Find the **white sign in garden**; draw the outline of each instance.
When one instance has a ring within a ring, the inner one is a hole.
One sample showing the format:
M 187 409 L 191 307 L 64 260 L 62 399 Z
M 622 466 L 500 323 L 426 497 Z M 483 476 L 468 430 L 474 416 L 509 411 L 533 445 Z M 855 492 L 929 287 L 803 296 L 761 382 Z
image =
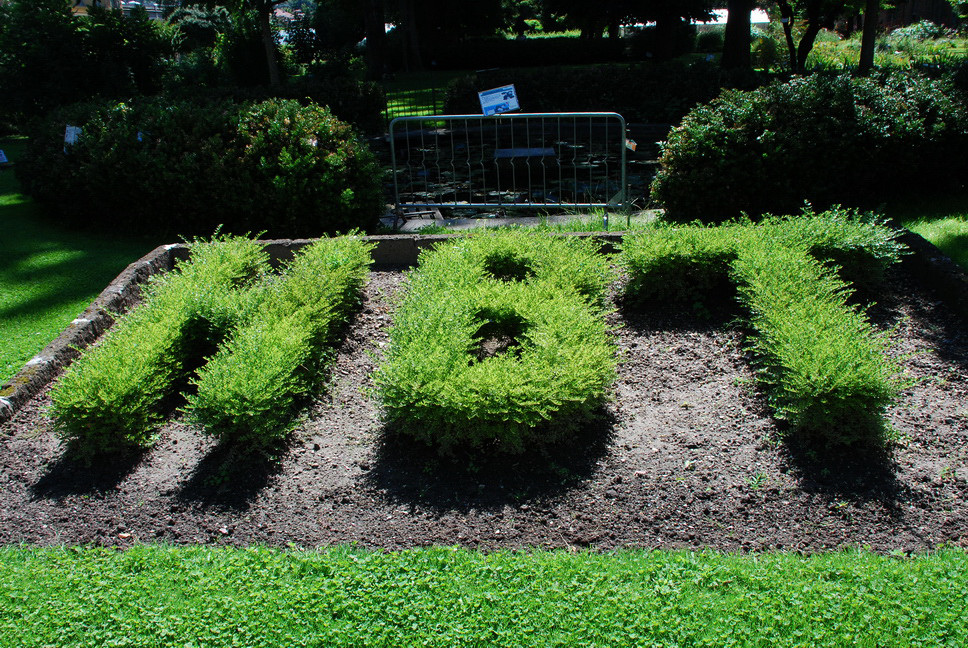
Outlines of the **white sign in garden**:
M 479 97 L 483 114 L 487 116 L 508 112 L 521 109 L 520 108 L 514 85 L 513 84 L 479 92 Z

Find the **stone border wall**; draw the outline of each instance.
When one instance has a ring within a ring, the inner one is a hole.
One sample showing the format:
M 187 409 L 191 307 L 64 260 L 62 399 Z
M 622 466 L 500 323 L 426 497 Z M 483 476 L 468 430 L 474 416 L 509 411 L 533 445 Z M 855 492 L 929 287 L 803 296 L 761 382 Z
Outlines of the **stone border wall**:
M 153 275 L 170 271 L 178 261 L 188 259 L 188 246 L 184 244 L 162 245 L 127 267 L 61 335 L 30 360 L 18 373 L 0 388 L 0 423 L 10 419 L 18 409 L 41 390 L 62 368 L 79 356 L 79 351 L 92 343 L 113 323 L 116 316 L 125 312 L 140 300 L 141 286 Z M 914 273 L 934 288 L 942 299 L 968 322 L 968 274 L 933 245 L 918 235 L 905 231 L 900 240 L 913 251 L 902 261 Z M 365 237 L 376 245 L 372 254 L 375 268 L 404 268 L 416 265 L 420 250 L 431 249 L 442 242 L 465 234 L 399 235 Z M 310 243 L 309 239 L 264 241 L 265 247 L 274 265 L 288 260 L 300 249 Z M 614 252 L 621 241 L 623 232 L 563 234 L 564 236 L 595 237 L 602 241 L 604 252 Z

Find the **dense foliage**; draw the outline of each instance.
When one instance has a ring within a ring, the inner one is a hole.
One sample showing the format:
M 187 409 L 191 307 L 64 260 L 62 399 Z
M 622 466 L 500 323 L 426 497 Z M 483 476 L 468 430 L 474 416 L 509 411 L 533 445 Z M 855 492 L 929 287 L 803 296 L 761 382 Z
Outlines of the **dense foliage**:
M 740 301 L 749 317 L 752 344 L 761 379 L 777 417 L 789 422 L 794 433 L 819 445 L 840 445 L 861 442 L 875 445 L 884 443 L 883 411 L 897 394 L 896 367 L 885 355 L 886 339 L 871 326 L 863 313 L 848 302 L 852 291 L 846 279 L 869 283 L 876 281 L 886 267 L 897 260 L 902 250 L 890 229 L 872 220 L 839 209 L 819 215 L 767 220 L 757 226 L 748 222 L 716 227 L 661 227 L 625 238 L 622 257 L 630 275 L 624 289 L 626 306 L 637 309 L 705 304 L 739 292 Z
M 307 393 L 318 383 L 321 368 L 332 355 L 333 336 L 357 303 L 371 262 L 370 246 L 357 237 L 323 238 L 304 249 L 258 295 L 258 315 L 231 332 L 219 351 L 202 366 L 192 381 L 197 390 L 188 396 L 188 415 L 208 433 L 248 451 L 271 446 L 288 432 L 292 420 L 291 415 Z
M 74 105 L 60 110 L 40 124 L 17 171 L 25 189 L 57 219 L 123 230 L 144 230 L 176 235 L 198 235 L 212 232 L 219 225 L 233 234 L 264 230 L 275 236 L 311 236 L 374 226 L 383 204 L 380 172 L 372 154 L 350 126 L 334 118 L 328 110 L 315 105 L 303 106 L 294 101 L 273 100 L 251 105 L 219 101 L 207 103 L 152 101 Z M 78 126 L 83 130 L 75 145 L 65 144 L 65 126 Z
M 150 285 L 145 301 L 121 320 L 96 347 L 90 349 L 74 363 L 52 389 L 52 411 L 62 437 L 76 444 L 80 453 L 89 455 L 151 445 L 157 427 L 171 406 L 173 397 L 187 385 L 187 377 L 204 356 L 210 354 L 251 306 L 234 288 L 250 283 L 265 271 L 267 258 L 258 243 L 241 238 L 228 238 L 206 243 L 194 242 L 191 260 Z
M 394 316 L 387 355 L 374 380 L 388 421 L 395 430 L 447 453 L 457 448 L 482 447 L 514 452 L 563 438 L 600 406 L 614 377 L 615 349 L 607 335 L 601 307 L 608 273 L 605 259 L 588 241 L 508 232 L 473 236 L 421 255 L 419 268 L 410 276 L 408 293 Z
M 878 80 L 816 75 L 749 91 L 726 91 L 711 103 L 694 108 L 672 132 L 664 146 L 659 171 L 652 185 L 653 196 L 665 206 L 670 219 L 719 221 L 741 214 L 792 213 L 806 200 L 821 208 L 832 204 L 869 205 L 892 195 L 935 190 L 963 182 L 968 172 L 968 159 L 961 153 L 968 144 L 968 111 L 946 80 L 904 74 Z
M 0 3 L 0 103 L 0 119 L 12 124 L 25 122 L 27 118 L 41 114 L 57 106 L 86 99 L 99 94 L 122 96 L 155 91 L 159 87 L 163 73 L 163 57 L 172 52 L 171 40 L 165 29 L 149 19 L 146 11 L 135 9 L 124 19 L 119 12 L 93 8 L 85 18 L 73 17 L 70 3 L 65 0 L 13 0 L 8 3 Z

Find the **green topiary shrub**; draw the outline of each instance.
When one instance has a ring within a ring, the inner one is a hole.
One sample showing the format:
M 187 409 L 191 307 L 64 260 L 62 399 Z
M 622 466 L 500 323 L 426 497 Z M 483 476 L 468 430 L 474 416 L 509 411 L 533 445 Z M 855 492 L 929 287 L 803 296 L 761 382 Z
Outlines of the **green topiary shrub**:
M 893 231 L 869 217 L 840 209 L 824 213 L 714 227 L 666 225 L 624 238 L 622 258 L 629 275 L 623 291 L 627 306 L 644 310 L 659 305 L 707 302 L 738 291 L 752 328 L 751 343 L 771 405 L 778 418 L 789 421 L 794 432 L 818 444 L 884 443 L 882 413 L 897 392 L 896 366 L 885 357 L 885 337 L 874 330 L 861 312 L 847 303 L 851 292 L 845 277 L 874 281 L 903 251 Z
M 701 220 L 713 223 L 745 214 L 792 213 L 806 200 L 821 208 L 840 203 L 860 207 L 883 200 L 885 196 L 929 190 L 954 181 L 961 182 L 968 167 L 968 159 L 957 151 L 968 143 L 968 115 L 963 104 L 954 98 L 946 81 L 897 74 L 881 81 L 817 75 L 750 91 L 726 91 L 711 103 L 694 108 L 668 137 L 652 187 L 653 197 L 666 207 L 668 218 L 680 221 Z
M 193 382 L 198 391 L 188 396 L 187 410 L 192 420 L 225 443 L 235 444 L 247 451 L 263 449 L 283 438 L 290 428 L 295 407 L 314 384 L 323 361 L 332 355 L 331 338 L 357 303 L 371 262 L 370 253 L 372 246 L 357 238 L 341 237 L 319 240 L 303 250 L 268 286 L 260 301 L 258 315 L 233 332 L 219 351 L 198 372 Z
M 778 418 L 788 421 L 795 433 L 811 443 L 834 446 L 858 443 L 871 446 L 882 446 L 885 442 L 883 413 L 898 393 L 897 373 L 900 369 L 886 357 L 886 336 L 877 332 L 861 312 L 847 304 L 850 291 L 847 285 L 801 248 L 775 245 L 768 239 L 745 244 L 733 265 L 742 301 L 751 313 L 750 324 L 754 333 L 750 339 L 759 366 L 758 377 L 766 388 L 770 405 Z
M 373 156 L 349 126 L 333 117 L 329 111 L 314 105 L 302 106 L 294 101 L 274 100 L 252 105 L 238 105 L 222 101 L 209 103 L 146 101 L 132 104 L 114 103 L 76 105 L 60 110 L 40 125 L 17 171 L 26 190 L 56 218 L 95 226 L 195 236 L 223 225 L 223 231 L 238 233 L 263 230 L 273 236 L 306 237 L 375 226 L 383 204 L 381 174 Z M 83 130 L 76 144 L 65 145 L 65 126 L 78 126 Z
M 67 371 L 52 389 L 52 411 L 62 437 L 78 445 L 82 453 L 95 454 L 151 445 L 154 433 L 172 399 L 187 383 L 187 377 L 204 356 L 212 353 L 230 328 L 245 317 L 253 302 L 234 288 L 249 284 L 266 269 L 267 257 L 258 243 L 242 238 L 222 238 L 208 243 L 195 241 L 191 246 L 191 260 L 149 285 L 144 302 L 120 319 L 101 343 L 87 350 Z
M 458 447 L 485 447 L 513 452 L 562 438 L 601 405 L 614 375 L 615 349 L 606 332 L 602 306 L 608 273 L 605 259 L 588 243 L 580 240 L 509 232 L 471 236 L 422 255 L 418 269 L 409 276 L 409 291 L 394 317 L 387 356 L 376 375 L 375 382 L 388 421 L 394 429 L 446 452 Z

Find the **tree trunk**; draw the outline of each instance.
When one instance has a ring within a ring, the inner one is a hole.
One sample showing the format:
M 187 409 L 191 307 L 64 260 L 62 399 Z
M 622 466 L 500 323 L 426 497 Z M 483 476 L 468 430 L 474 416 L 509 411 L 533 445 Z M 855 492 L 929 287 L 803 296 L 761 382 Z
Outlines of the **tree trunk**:
M 423 65 L 420 50 L 419 35 L 416 22 L 416 12 L 413 4 L 414 0 L 399 0 L 400 14 L 404 23 L 403 53 L 405 70 L 423 70 Z
M 383 0 L 364 0 L 364 15 L 366 39 L 366 51 L 367 79 L 372 80 L 380 80 L 383 76 L 386 58 L 386 49 L 385 16 Z
M 793 26 L 794 16 L 792 8 L 789 3 L 784 0 L 779 3 L 781 14 L 781 22 L 784 31 L 788 52 L 791 70 L 796 74 L 797 68 L 797 55 L 796 46 L 793 37 Z
M 267 68 L 269 76 L 270 85 L 274 87 L 281 85 L 281 76 L 278 64 L 275 41 L 272 32 L 270 19 L 274 3 L 269 3 L 259 7 L 258 14 L 258 22 L 266 55 Z
M 860 75 L 867 76 L 873 70 L 877 24 L 880 5 L 879 0 L 866 0 L 863 26 L 862 43 L 858 71 Z
M 669 60 L 675 56 L 675 49 L 678 24 L 682 19 L 678 16 L 670 14 L 664 14 L 656 17 L 655 36 L 655 48 L 654 55 L 656 60 L 661 61 Z
M 728 7 L 728 13 L 721 67 L 726 70 L 739 69 L 748 69 L 752 68 L 751 53 L 751 15 L 754 0 L 729 0 Z

